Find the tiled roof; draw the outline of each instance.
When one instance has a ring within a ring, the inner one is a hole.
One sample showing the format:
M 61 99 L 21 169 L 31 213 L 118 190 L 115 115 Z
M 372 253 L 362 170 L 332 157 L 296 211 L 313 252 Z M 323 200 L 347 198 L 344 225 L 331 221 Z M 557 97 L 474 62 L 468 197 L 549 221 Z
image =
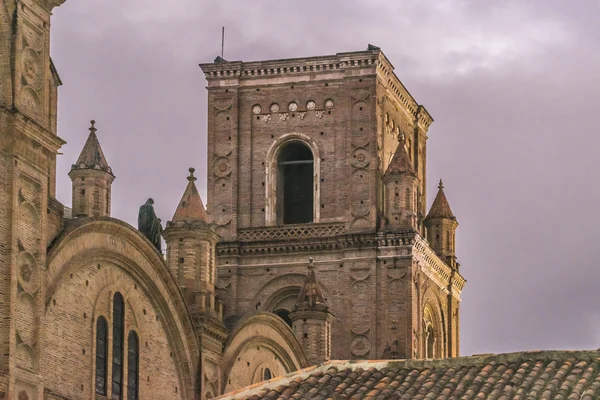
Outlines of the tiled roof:
M 207 215 L 195 183 L 196 178 L 193 174 L 195 170 L 190 167 L 190 175 L 188 178 L 188 184 L 180 202 L 173 217 L 172 222 L 176 222 L 187 221 L 185 222 L 202 221 L 207 222 Z
M 450 207 L 447 199 L 443 190 L 444 187 L 441 179 L 438 188 L 438 192 L 431 207 L 426 219 L 439 218 L 444 218 L 455 219 L 454 215 Z
M 381 399 L 498 399 L 555 399 L 592 400 L 600 398 L 600 350 L 594 351 L 551 351 L 531 352 L 451 358 L 435 360 L 375 361 L 334 361 L 305 369 L 221 396 L 221 399 Z

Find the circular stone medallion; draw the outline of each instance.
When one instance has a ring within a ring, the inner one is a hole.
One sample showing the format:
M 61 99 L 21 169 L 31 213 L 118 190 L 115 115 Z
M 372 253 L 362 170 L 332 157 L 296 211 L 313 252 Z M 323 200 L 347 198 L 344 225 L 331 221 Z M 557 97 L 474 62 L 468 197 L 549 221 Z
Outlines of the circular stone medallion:
M 252 109 L 252 112 L 256 115 L 260 114 L 262 109 L 261 110 L 261 106 L 257 104 L 258 105 L 254 105 Z
M 314 110 L 316 106 L 316 105 L 315 101 L 311 100 L 308 101 L 306 106 L 308 110 Z
M 276 103 L 272 103 L 270 107 L 270 111 L 273 113 L 275 113 L 279 111 L 279 105 Z
M 289 111 L 292 111 L 293 112 L 297 110 L 297 103 L 295 102 L 290 102 L 288 106 Z
M 334 104 L 334 103 L 332 99 L 327 99 L 325 102 L 325 106 L 328 110 L 329 109 L 333 108 Z

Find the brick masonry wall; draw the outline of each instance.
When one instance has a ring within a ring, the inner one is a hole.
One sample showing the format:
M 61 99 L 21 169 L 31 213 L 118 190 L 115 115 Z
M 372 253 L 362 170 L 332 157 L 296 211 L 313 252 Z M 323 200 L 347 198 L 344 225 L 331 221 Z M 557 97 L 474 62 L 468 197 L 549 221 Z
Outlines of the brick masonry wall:
M 125 325 L 124 334 L 126 346 L 129 332 L 133 329 L 139 336 L 139 398 L 144 399 L 175 399 L 182 398 L 181 382 L 171 344 L 164 327 L 165 322 L 161 320 L 152 299 L 132 277 L 115 264 L 107 262 L 86 262 L 82 260 L 84 264 L 74 269 L 61 282 L 48 306 L 45 317 L 45 329 L 43 333 L 43 351 L 40 364 L 47 389 L 71 399 L 88 399 L 94 397 L 95 345 L 96 322 L 99 316 L 104 316 L 108 322 L 108 360 L 112 359 L 113 296 L 117 291 L 123 295 L 125 302 Z M 125 394 L 127 389 L 127 348 L 125 346 L 123 388 Z M 112 363 L 108 362 L 108 386 L 109 394 L 112 372 Z

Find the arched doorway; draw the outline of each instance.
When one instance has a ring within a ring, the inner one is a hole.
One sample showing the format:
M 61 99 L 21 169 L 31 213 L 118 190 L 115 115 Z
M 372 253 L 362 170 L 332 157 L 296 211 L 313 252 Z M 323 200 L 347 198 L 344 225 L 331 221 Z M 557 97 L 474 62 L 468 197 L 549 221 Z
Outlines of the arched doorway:
M 313 188 L 314 172 L 314 159 L 311 149 L 306 145 L 299 141 L 291 141 L 283 146 L 280 150 L 277 159 L 276 215 L 277 225 L 292 224 L 312 223 L 314 218 L 314 192 Z

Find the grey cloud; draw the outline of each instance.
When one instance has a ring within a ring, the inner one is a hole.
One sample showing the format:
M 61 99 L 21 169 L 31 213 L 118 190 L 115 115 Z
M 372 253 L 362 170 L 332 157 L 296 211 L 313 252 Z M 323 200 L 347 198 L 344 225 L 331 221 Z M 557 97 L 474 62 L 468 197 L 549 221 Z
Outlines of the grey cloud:
M 96 118 L 100 141 L 117 177 L 113 187 L 113 215 L 134 224 L 139 205 L 152 195 L 161 219 L 170 220 L 185 186 L 188 166 L 197 167 L 201 194 L 205 197 L 206 99 L 205 82 L 197 63 L 210 61 L 220 52 L 220 27 L 226 26 L 226 58 L 248 60 L 315 55 L 362 49 L 370 42 L 381 47 L 412 94 L 427 107 L 435 119 L 428 144 L 428 196 L 431 204 L 438 178 L 443 176 L 449 201 L 460 223 L 458 230 L 459 262 L 468 281 L 461 310 L 462 354 L 546 348 L 600 348 L 599 246 L 600 162 L 597 154 L 600 144 L 595 119 L 599 112 L 600 31 L 595 21 L 599 7 L 596 2 L 524 1 L 480 2 L 458 0 L 389 2 L 379 1 L 212 1 L 174 0 L 170 2 L 70 0 L 54 11 L 52 47 L 53 58 L 65 84 L 60 91 L 59 132 L 68 142 L 59 164 L 59 198 L 70 204 L 70 183 L 66 174 L 86 139 L 88 120 Z

